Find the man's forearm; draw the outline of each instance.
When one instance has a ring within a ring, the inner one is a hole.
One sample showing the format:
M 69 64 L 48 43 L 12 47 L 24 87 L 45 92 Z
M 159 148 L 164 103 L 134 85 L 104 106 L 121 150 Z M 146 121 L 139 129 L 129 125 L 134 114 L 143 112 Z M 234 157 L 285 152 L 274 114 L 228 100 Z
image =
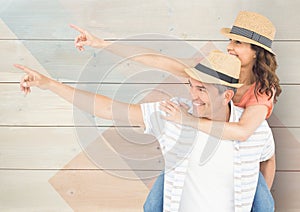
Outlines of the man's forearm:
M 268 160 L 260 163 L 260 170 L 262 173 L 264 177 L 269 188 L 270 189 L 271 189 L 275 175 L 276 167 L 275 155 L 274 155 Z
M 54 93 L 67 101 L 71 103 L 78 108 L 93 115 L 106 119 L 111 119 L 112 115 L 111 112 L 112 99 L 102 95 L 96 94 L 86 91 L 77 89 L 68 85 L 64 84 L 61 83 L 51 79 L 48 89 Z

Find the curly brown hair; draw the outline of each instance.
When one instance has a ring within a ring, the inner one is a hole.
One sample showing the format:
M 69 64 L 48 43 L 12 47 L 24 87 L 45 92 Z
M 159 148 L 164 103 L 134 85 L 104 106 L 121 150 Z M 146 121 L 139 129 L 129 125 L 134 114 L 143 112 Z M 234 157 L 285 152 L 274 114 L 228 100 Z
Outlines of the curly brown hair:
M 255 90 L 254 90 L 256 97 L 259 93 L 261 94 L 266 93 L 266 94 L 271 97 L 268 99 L 271 99 L 273 95 L 275 89 L 276 92 L 274 96 L 274 103 L 278 102 L 277 101 L 277 97 L 281 94 L 282 90 L 279 83 L 279 79 L 275 71 L 277 71 L 276 70 L 278 66 L 275 55 L 274 55 L 268 51 L 263 48 L 260 47 L 253 44 L 251 44 L 251 48 L 256 52 L 256 61 L 252 71 L 254 75 L 256 84 L 255 86 Z

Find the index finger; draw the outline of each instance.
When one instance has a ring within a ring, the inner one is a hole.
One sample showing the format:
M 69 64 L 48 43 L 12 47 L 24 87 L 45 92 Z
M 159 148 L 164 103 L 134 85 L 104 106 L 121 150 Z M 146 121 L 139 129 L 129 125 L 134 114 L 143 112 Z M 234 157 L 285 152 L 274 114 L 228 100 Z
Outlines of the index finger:
M 180 102 L 180 106 L 186 109 L 189 109 L 190 108 L 189 105 L 183 102 Z
M 24 71 L 24 72 L 28 74 L 32 73 L 32 70 L 25 66 L 18 64 L 14 64 L 15 67 L 19 69 Z
M 85 30 L 73 24 L 70 24 L 70 27 L 80 32 L 81 33 L 85 33 Z
M 169 106 L 170 105 L 174 107 L 178 107 L 178 103 L 174 102 L 170 100 L 166 100 L 168 101 L 166 102 Z

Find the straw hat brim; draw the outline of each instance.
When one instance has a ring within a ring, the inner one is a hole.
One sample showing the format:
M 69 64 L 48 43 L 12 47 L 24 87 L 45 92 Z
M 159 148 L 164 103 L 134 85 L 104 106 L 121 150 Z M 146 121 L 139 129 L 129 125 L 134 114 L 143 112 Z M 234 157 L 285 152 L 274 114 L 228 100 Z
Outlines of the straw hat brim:
M 238 88 L 242 86 L 244 84 L 234 83 L 229 83 L 220 79 L 214 77 L 207 74 L 201 72 L 194 68 L 189 68 L 185 69 L 185 71 L 190 77 L 196 80 L 200 81 L 204 83 L 210 83 L 224 85 L 231 87 Z
M 261 47 L 273 54 L 275 55 L 275 54 L 272 49 L 260 43 L 253 40 L 240 35 L 235 35 L 237 34 L 230 33 L 231 29 L 232 28 L 222 28 L 220 31 L 222 34 L 231 39 L 236 40 L 243 42 L 245 42 L 253 44 Z

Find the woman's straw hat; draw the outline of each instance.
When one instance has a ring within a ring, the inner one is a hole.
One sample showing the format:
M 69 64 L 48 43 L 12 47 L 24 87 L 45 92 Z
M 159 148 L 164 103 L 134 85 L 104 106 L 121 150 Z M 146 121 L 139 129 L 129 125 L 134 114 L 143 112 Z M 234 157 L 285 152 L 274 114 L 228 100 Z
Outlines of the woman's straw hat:
M 238 88 L 243 85 L 238 83 L 241 65 L 240 60 L 236 57 L 232 55 L 224 53 L 220 51 L 211 51 L 208 56 L 201 61 L 198 65 L 193 68 L 188 68 L 184 71 L 192 78 L 196 80 L 200 81 L 204 83 L 210 83 L 224 85 L 231 87 Z
M 261 47 L 265 49 L 275 55 L 271 48 L 272 43 L 274 39 L 276 30 L 274 26 L 270 20 L 264 16 L 253 12 L 245 11 L 240 11 L 234 23 L 232 28 L 222 28 L 221 31 L 222 34 L 231 39 L 249 43 L 254 44 Z

